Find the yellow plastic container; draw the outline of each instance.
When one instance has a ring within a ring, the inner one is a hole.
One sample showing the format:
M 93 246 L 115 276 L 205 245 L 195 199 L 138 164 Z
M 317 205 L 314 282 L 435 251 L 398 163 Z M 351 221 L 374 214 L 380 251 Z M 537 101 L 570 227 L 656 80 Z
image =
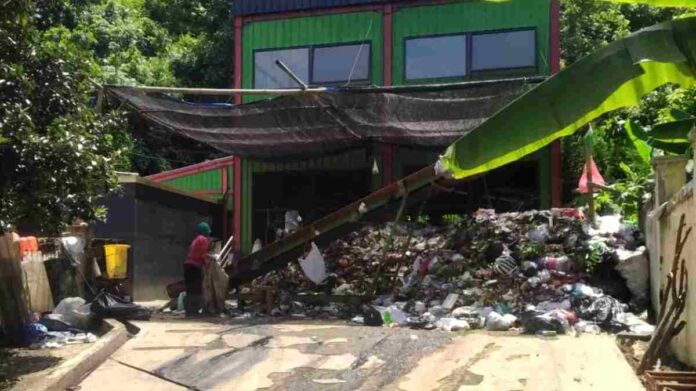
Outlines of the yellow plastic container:
M 127 265 L 129 245 L 121 244 L 113 244 L 111 245 L 105 245 L 104 247 L 106 262 L 106 274 L 108 279 L 125 279 L 127 276 Z

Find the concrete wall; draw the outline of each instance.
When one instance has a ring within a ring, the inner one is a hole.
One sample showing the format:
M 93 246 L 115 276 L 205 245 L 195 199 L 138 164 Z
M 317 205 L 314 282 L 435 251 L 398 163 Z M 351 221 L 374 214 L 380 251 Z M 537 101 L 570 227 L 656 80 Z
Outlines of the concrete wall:
M 692 181 L 686 185 L 684 167 L 687 159 L 671 159 L 664 159 L 655 162 L 656 176 L 655 208 L 650 212 L 646 221 L 646 239 L 650 257 L 650 281 L 652 306 L 656 312 L 660 307 L 660 292 L 667 285 L 667 276 L 672 266 L 679 224 L 681 216 L 685 215 L 686 228 L 693 227 L 696 222 L 696 199 L 693 194 L 696 183 Z M 672 341 L 671 350 L 679 359 L 691 366 L 696 366 L 696 230 L 690 236 L 683 250 L 682 257 L 689 272 L 688 279 L 689 290 L 686 307 L 682 318 L 687 321 L 686 328 Z
M 106 205 L 109 209 L 106 223 L 95 224 L 95 237 L 119 239 L 131 245 L 128 266 L 129 279 L 132 283 L 132 295 L 134 299 L 140 301 L 166 298 L 165 285 L 183 279 L 183 264 L 191 241 L 195 236 L 196 224 L 202 221 L 210 223 L 213 229 L 213 236 L 220 236 L 221 220 L 221 206 L 214 203 L 146 183 L 137 181 L 129 183 L 122 183 L 122 191 L 107 200 Z

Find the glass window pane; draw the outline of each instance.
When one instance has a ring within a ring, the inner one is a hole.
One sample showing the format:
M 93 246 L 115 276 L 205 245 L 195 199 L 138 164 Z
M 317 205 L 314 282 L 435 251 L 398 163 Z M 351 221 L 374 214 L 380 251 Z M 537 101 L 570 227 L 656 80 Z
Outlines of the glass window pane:
M 367 80 L 369 76 L 369 72 L 370 44 L 356 44 L 354 45 L 346 45 L 326 47 L 318 47 L 314 49 L 312 83 L 334 82 L 344 82 L 350 80 Z
M 410 79 L 441 78 L 462 76 L 466 75 L 466 35 L 457 35 L 455 36 L 447 36 L 423 38 L 410 39 L 406 41 L 406 79 Z
M 510 68 L 533 67 L 536 65 L 536 56 L 535 30 L 525 30 L 523 31 L 516 31 L 473 35 L 472 40 L 472 70 L 481 70 Z
M 255 88 L 296 88 L 300 86 L 292 79 L 279 67 L 275 63 L 276 60 L 280 60 L 286 65 L 302 80 L 306 83 L 309 79 L 309 48 L 300 48 L 298 49 L 291 49 L 267 51 L 255 51 L 254 62 L 255 71 L 254 76 L 254 84 Z

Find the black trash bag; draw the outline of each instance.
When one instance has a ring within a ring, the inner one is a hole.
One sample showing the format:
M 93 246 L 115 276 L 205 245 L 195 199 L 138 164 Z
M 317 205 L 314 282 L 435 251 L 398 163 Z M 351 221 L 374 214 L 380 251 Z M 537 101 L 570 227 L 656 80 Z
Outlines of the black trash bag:
M 383 320 L 380 312 L 370 306 L 363 306 L 362 311 L 363 312 L 364 324 L 367 326 L 382 326 Z
M 48 331 L 55 332 L 67 332 L 80 333 L 84 331 L 78 329 L 63 321 L 55 319 L 52 319 L 45 317 L 37 321 L 46 327 Z
M 521 322 L 526 334 L 535 334 L 540 331 L 554 331 L 559 334 L 565 334 L 569 326 L 566 320 L 551 316 L 542 312 L 533 310 L 531 311 L 525 311 L 520 317 Z
M 421 316 L 417 316 L 413 317 L 407 317 L 406 322 L 408 326 L 409 327 L 415 329 L 425 329 L 427 328 L 429 323 L 428 319 L 425 318 Z
M 617 318 L 621 314 L 625 312 L 626 306 L 616 299 L 607 295 L 605 295 L 598 298 L 584 297 L 577 298 L 572 302 L 573 308 L 580 319 L 592 321 L 598 324 L 604 331 L 617 332 L 626 329 L 626 326 L 619 322 Z
M 143 307 L 127 301 L 117 296 L 102 290 L 96 296 L 92 302 L 90 308 L 92 312 L 101 318 L 112 318 L 120 320 L 150 320 L 151 314 L 149 310 Z

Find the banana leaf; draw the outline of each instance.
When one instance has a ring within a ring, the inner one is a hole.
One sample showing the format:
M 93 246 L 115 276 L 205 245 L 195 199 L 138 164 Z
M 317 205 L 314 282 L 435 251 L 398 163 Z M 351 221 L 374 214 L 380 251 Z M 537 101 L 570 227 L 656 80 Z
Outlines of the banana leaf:
M 627 121 L 624 126 L 627 133 L 630 139 L 634 145 L 639 155 L 644 162 L 649 163 L 651 159 L 652 149 L 645 140 L 647 138 L 647 134 L 636 122 L 632 121 Z M 645 139 L 641 138 L 645 136 Z
M 646 4 L 651 6 L 668 7 L 696 7 L 696 0 L 604 0 L 604 1 L 616 3 Z
M 455 178 L 462 178 L 485 172 L 515 161 L 548 145 L 555 140 L 573 133 L 591 121 L 606 113 L 622 108 L 636 105 L 644 95 L 664 84 L 674 83 L 686 88 L 696 84 L 696 17 L 688 17 L 660 24 L 643 29 L 594 52 L 573 64 L 516 99 L 477 127 L 463 135 L 449 147 L 438 163 L 438 170 Z
M 667 123 L 656 126 L 651 131 L 647 132 L 639 125 L 633 121 L 627 121 L 625 128 L 630 139 L 636 148 L 640 156 L 645 162 L 649 162 L 652 154 L 652 149 L 658 149 L 673 154 L 682 155 L 686 153 L 691 145 L 685 132 L 683 136 L 661 139 L 657 137 L 653 137 L 654 131 L 663 132 L 664 134 L 677 133 L 677 129 L 683 132 L 684 128 L 669 128 L 675 123 Z M 686 131 L 687 132 L 691 127 L 689 126 Z M 690 125 L 694 123 L 692 120 Z M 661 127 L 661 129 L 656 128 Z
M 649 137 L 667 143 L 689 143 L 688 136 L 689 131 L 693 128 L 696 123 L 696 119 L 692 118 L 693 119 L 687 119 L 669 122 L 656 125 L 647 133 Z
M 675 121 L 690 119 L 696 119 L 696 117 L 692 116 L 691 114 L 684 111 L 672 108 L 666 108 L 661 111 L 660 116 L 668 122 Z

